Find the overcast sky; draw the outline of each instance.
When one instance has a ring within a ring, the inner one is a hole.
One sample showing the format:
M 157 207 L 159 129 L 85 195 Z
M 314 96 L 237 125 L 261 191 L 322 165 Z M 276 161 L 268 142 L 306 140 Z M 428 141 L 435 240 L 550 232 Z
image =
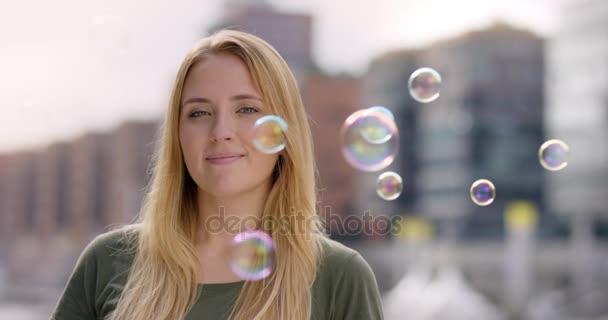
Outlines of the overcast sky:
M 41 146 L 54 141 L 69 140 L 89 131 L 106 131 L 129 119 L 157 119 L 163 114 L 168 98 L 168 91 L 180 61 L 196 39 L 205 35 L 206 28 L 222 18 L 223 1 L 217 0 L 0 0 L 0 153 Z M 314 16 L 314 56 L 320 66 L 332 72 L 364 73 L 370 59 L 388 50 L 421 46 L 433 41 L 485 26 L 498 17 L 515 25 L 529 28 L 541 35 L 549 37 L 560 27 L 556 0 L 423 0 L 330 0 L 269 0 L 279 11 L 309 13 Z

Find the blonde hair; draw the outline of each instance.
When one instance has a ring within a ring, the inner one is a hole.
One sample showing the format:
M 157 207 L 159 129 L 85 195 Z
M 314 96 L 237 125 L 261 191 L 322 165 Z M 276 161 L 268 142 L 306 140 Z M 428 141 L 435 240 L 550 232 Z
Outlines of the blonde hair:
M 315 170 L 311 132 L 296 82 L 286 63 L 269 44 L 256 36 L 233 30 L 223 30 L 198 42 L 185 58 L 177 74 L 167 114 L 162 128 L 160 144 L 155 156 L 152 177 L 137 223 L 137 237 L 131 237 L 136 253 L 125 287 L 110 318 L 120 320 L 183 319 L 196 301 L 198 292 L 195 272 L 198 262 L 194 246 L 195 238 L 201 222 L 197 212 L 196 185 L 185 167 L 178 136 L 178 128 L 183 86 L 189 69 L 207 56 L 220 53 L 230 53 L 242 59 L 248 67 L 255 85 L 273 114 L 280 116 L 289 124 L 286 149 L 282 152 L 277 163 L 272 187 L 264 207 L 264 217 L 292 218 L 296 211 L 303 223 L 290 223 L 287 231 L 262 225 L 262 229 L 271 235 L 275 243 L 274 269 L 270 276 L 260 281 L 245 281 L 230 315 L 230 319 L 310 319 L 312 302 L 311 291 L 318 267 L 320 251 L 319 238 L 323 233 L 316 215 L 316 201 Z

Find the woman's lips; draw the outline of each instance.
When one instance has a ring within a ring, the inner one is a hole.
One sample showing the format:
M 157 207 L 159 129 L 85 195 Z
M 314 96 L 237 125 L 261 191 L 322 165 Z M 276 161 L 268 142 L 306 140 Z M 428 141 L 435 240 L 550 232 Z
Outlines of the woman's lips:
M 213 155 L 206 158 L 206 162 L 207 161 L 212 164 L 220 165 L 233 163 L 243 157 L 244 157 L 244 155 L 236 154 L 223 154 L 219 155 Z

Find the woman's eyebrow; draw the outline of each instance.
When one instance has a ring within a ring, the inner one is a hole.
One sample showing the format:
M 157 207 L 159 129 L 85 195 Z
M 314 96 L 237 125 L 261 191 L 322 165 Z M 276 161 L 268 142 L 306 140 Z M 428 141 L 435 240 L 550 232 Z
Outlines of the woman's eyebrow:
M 182 106 L 184 106 L 191 103 L 211 103 L 211 101 L 209 99 L 201 97 L 194 97 L 186 100 L 182 103 Z
M 248 94 L 240 94 L 232 97 L 231 100 L 243 100 L 250 99 L 257 100 L 261 102 L 263 101 L 261 98 L 256 95 Z
M 234 96 L 233 96 L 229 99 L 232 100 L 243 100 L 250 99 L 257 100 L 261 102 L 264 102 L 261 98 L 256 95 L 250 94 L 239 94 Z M 187 99 L 182 103 L 182 107 L 190 103 L 207 103 L 211 104 L 211 100 L 203 97 L 193 97 L 191 98 Z

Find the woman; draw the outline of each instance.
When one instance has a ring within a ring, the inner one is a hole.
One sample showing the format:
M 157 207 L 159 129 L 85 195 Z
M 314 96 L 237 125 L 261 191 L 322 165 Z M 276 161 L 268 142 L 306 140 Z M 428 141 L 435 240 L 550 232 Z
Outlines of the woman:
M 125 320 L 184 319 L 382 319 L 382 308 L 376 281 L 370 267 L 358 253 L 324 236 L 316 221 L 315 172 L 310 128 L 296 83 L 285 62 L 269 44 L 252 35 L 236 31 L 224 30 L 202 40 L 187 55 L 178 72 L 164 126 L 151 182 L 138 223 L 98 236 L 84 250 L 50 319 L 102 319 Z M 234 232 L 221 223 L 228 220 L 243 221 L 252 217 L 265 221 L 272 218 L 291 222 L 278 229 L 275 224 L 237 224 L 240 229 L 260 229 L 272 237 L 275 247 L 272 273 L 260 281 L 243 281 L 230 270 Z M 280 153 L 268 154 L 256 150 L 251 142 L 252 127 L 257 119 L 266 114 L 276 115 L 287 121 L 286 146 Z M 212 220 L 219 221 L 221 228 L 210 228 Z

